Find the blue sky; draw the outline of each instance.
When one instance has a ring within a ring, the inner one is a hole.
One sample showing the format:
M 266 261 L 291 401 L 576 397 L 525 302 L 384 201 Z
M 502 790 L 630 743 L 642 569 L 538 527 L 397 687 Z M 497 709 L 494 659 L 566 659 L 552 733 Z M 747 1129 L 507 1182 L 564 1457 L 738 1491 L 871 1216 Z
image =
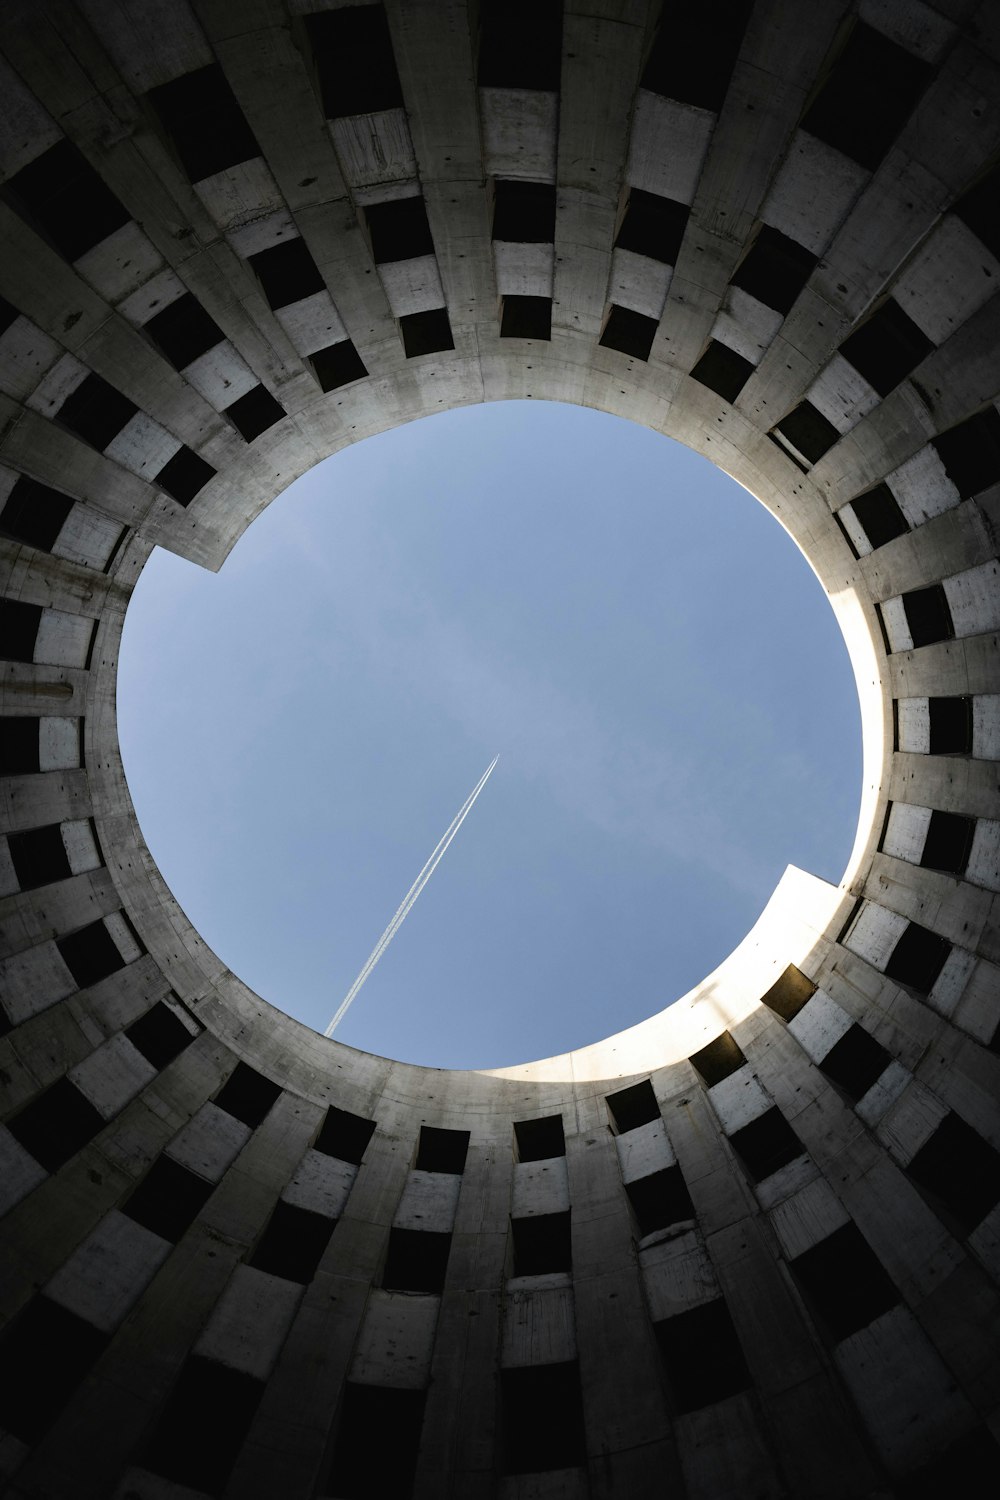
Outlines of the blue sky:
M 176 897 L 210 945 L 258 993 L 321 1032 L 436 843 L 495 753 L 501 761 L 453 844 L 336 1034 L 340 1040 L 388 1055 L 444 1067 L 495 1067 L 584 1045 L 657 1011 L 702 978 L 746 934 L 789 862 L 836 882 L 851 850 L 860 790 L 860 720 L 847 654 L 821 587 L 780 525 L 738 485 L 677 443 L 606 414 L 532 401 L 453 410 L 355 445 L 298 480 L 251 527 L 217 575 L 157 549 L 144 570 L 126 620 L 118 693 L 125 768 L 144 835 Z

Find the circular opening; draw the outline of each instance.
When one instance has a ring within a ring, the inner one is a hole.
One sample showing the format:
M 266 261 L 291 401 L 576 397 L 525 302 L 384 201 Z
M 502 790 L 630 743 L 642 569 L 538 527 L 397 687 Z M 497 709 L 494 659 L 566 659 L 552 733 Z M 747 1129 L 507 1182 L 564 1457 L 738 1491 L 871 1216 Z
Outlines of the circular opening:
M 258 993 L 319 1031 L 326 1026 L 439 839 L 495 754 L 500 762 L 437 869 L 336 1031 L 340 1041 L 434 1067 L 491 1067 L 583 1046 L 663 1009 L 717 965 L 753 925 L 788 862 L 836 882 L 854 840 L 861 772 L 859 707 L 847 652 L 822 589 L 790 537 L 735 482 L 677 443 L 618 418 L 572 407 L 526 402 L 458 409 L 355 445 L 302 477 L 249 529 L 217 576 L 158 549 L 143 571 L 127 616 L 118 679 L 123 763 L 145 838 L 175 896 L 207 942 Z

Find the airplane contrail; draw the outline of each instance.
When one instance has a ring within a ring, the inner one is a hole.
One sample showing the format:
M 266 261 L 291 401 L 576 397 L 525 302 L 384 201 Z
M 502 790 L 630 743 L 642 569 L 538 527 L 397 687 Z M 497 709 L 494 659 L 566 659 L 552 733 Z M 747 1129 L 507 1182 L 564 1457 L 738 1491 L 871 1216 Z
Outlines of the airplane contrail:
M 330 1037 L 399 928 L 443 856 L 498 762 L 500 756 L 496 756 L 464 803 L 421 870 L 323 1034 Z

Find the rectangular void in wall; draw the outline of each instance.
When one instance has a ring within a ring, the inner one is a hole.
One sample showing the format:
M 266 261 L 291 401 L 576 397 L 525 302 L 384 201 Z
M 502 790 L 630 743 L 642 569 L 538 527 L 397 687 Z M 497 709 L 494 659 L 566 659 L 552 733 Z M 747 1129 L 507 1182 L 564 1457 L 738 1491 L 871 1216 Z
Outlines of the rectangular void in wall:
M 853 1101 L 859 1100 L 878 1079 L 892 1060 L 891 1055 L 863 1027 L 854 1023 L 819 1063 L 821 1071 Z
M 868 1325 L 899 1302 L 899 1292 L 876 1256 L 854 1223 L 847 1223 L 790 1262 L 790 1268 L 811 1310 L 831 1342 L 836 1343 Z
M 190 1226 L 214 1189 L 214 1185 L 169 1157 L 161 1155 L 152 1165 L 143 1180 L 123 1203 L 122 1212 L 147 1229 L 167 1240 L 176 1243 Z
M 125 1030 L 125 1035 L 132 1044 L 157 1070 L 164 1068 L 194 1040 L 194 1036 L 170 1007 L 162 1002 L 157 1002 L 142 1016 Z
M 751 1382 L 742 1349 L 725 1302 L 718 1299 L 653 1324 L 674 1407 L 680 1413 L 695 1411 L 728 1398 L 747 1388 Z
M 311 1282 L 334 1229 L 336 1221 L 323 1215 L 279 1201 L 249 1260 L 249 1264 L 261 1270 L 294 1282 L 306 1284 Z
M 932 73 L 931 65 L 908 52 L 868 25 L 858 21 L 802 121 L 802 128 L 873 172 L 912 112 Z
M 140 1454 L 140 1465 L 165 1478 L 212 1496 L 222 1492 L 245 1439 L 265 1386 L 254 1377 L 193 1354 L 187 1360 L 152 1432 Z
M 787 451 L 789 447 L 794 451 L 791 456 L 799 455 L 808 467 L 814 464 L 838 441 L 840 435 L 832 423 L 815 407 L 809 401 L 803 401 L 775 426 L 770 435 Z
M 496 179 L 494 183 L 494 196 L 492 236 L 494 240 L 518 243 L 550 243 L 554 241 L 556 206 L 556 190 L 553 184 L 516 180 Z
M 26 716 L 12 716 L 3 719 L 3 732 L 0 736 L 0 774 L 8 775 L 37 774 L 40 770 L 39 747 L 39 718 Z M 6 614 L 0 601 L 0 654 L 10 659 L 6 644 Z M 33 652 L 34 638 L 32 634 L 31 647 Z
M 949 476 L 963 499 L 979 493 L 1000 480 L 1000 414 L 991 406 L 931 440 Z
M 422 196 L 414 196 L 366 206 L 364 212 L 371 241 L 373 257 L 378 264 L 395 262 L 434 254 L 434 246 L 427 218 L 425 202 Z
M 928 699 L 929 721 L 929 754 L 971 754 L 973 747 L 973 701 L 971 697 L 932 697 Z
M 55 420 L 98 451 L 103 451 L 138 412 L 138 407 L 101 377 L 91 372 L 67 398 L 56 413 Z
M 755 368 L 751 362 L 724 343 L 712 339 L 691 371 L 691 377 L 731 403 L 735 401 Z
M 906 592 L 901 596 L 908 628 L 915 648 L 954 637 L 954 631 L 949 604 L 942 584 L 934 584 L 927 587 Z
M 376 1128 L 376 1122 L 332 1106 L 327 1111 L 318 1136 L 314 1144 L 314 1149 L 343 1161 L 360 1166 L 369 1142 Z
M 248 256 L 247 260 L 259 280 L 267 301 L 272 310 L 278 310 L 309 297 L 326 289 L 326 285 L 304 240 L 300 237 L 295 237 Z
M 951 946 L 945 939 L 914 922 L 910 922 L 895 946 L 884 969 L 886 976 L 899 984 L 925 995 L 929 993 L 938 977 L 951 951 Z
M 728 1137 L 744 1165 L 752 1181 L 759 1183 L 804 1153 L 804 1147 L 777 1107 L 773 1107 Z
M 518 338 L 551 341 L 551 321 L 552 299 L 540 296 L 506 294 L 502 300 L 500 327 L 500 336 L 504 338 Z
M 225 339 L 223 332 L 191 293 L 185 293 L 142 325 L 144 330 L 175 369 L 181 370 Z
M 328 392 L 366 376 L 368 372 L 352 341 L 345 339 L 314 352 L 309 357 L 317 380 L 323 392 Z
M 586 1461 L 585 1433 L 579 1368 L 576 1360 L 561 1363 L 504 1370 L 500 1371 L 501 1415 L 501 1470 L 507 1474 L 536 1473 L 582 1466 Z
M 490 87 L 558 92 L 560 85 L 563 0 L 483 0 L 480 10 L 478 81 L 480 87 Z
M 658 1101 L 650 1081 L 644 1081 L 606 1096 L 606 1101 L 616 1134 L 623 1134 L 662 1118 Z
M 405 315 L 398 319 L 406 357 L 411 358 L 454 349 L 454 343 L 447 308 L 436 309 Z
M 626 1183 L 626 1192 L 635 1216 L 639 1239 L 677 1223 L 694 1220 L 696 1216 L 680 1167 L 676 1165 Z
M 644 361 L 648 359 L 659 324 L 656 320 L 627 308 L 612 304 L 609 314 L 599 341 L 602 346 L 614 349 L 627 355 Z
M 701 5 L 684 7 L 667 6 L 641 79 L 641 87 L 668 98 L 718 113 L 723 104 L 752 6 L 752 0 L 705 0 Z
M 0 195 L 28 224 L 45 238 L 69 261 L 75 261 L 129 221 L 130 215 L 101 177 L 73 144 L 63 139 L 12 176 L 0 191 Z
M 632 186 L 629 191 L 628 203 L 615 242 L 615 247 L 635 253 L 668 265 L 676 264 L 690 211 L 689 205 Z
M 385 11 L 381 4 L 352 6 L 303 17 L 315 64 L 321 102 L 326 118 L 335 119 L 402 108 L 403 100 Z
M 155 476 L 155 482 L 183 507 L 187 506 L 216 473 L 215 469 L 199 455 L 186 446 L 182 446 Z
M 746 1059 L 736 1041 L 728 1031 L 724 1031 L 706 1046 L 690 1056 L 689 1060 L 701 1077 L 707 1087 L 711 1087 L 727 1078 L 745 1064 Z
M 419 1448 L 426 1396 L 426 1391 L 368 1386 L 348 1382 L 344 1385 L 337 1433 L 330 1471 L 322 1487 L 323 1492 L 335 1495 L 341 1500 L 402 1500 L 411 1493 Z
M 280 1086 L 243 1062 L 238 1062 L 235 1069 L 214 1099 L 216 1105 L 253 1129 L 259 1125 L 268 1113 L 281 1092 Z
M 224 409 L 224 413 L 234 424 L 245 441 L 250 442 L 275 425 L 286 415 L 285 409 L 262 384 L 258 384 Z
M 50 1172 L 54 1172 L 79 1151 L 104 1127 L 105 1121 L 95 1107 L 72 1082 L 63 1077 L 37 1096 L 7 1122 L 7 1129 L 31 1156 Z
M 549 1160 L 566 1154 L 565 1139 L 562 1115 L 558 1114 L 534 1119 L 514 1122 L 515 1159 L 521 1163 Z
M 69 497 L 58 491 L 22 475 L 15 483 L 0 513 L 0 535 L 50 553 L 75 502 Z
M 840 353 L 881 396 L 887 396 L 934 348 L 933 343 L 907 315 L 893 298 L 889 297 L 840 347 Z
M 1000 166 L 995 166 L 953 205 L 952 210 L 972 231 L 996 258 L 1000 260 L 1000 217 L 997 213 L 997 204 L 1000 199 Z
M 907 1174 L 936 1208 L 953 1221 L 963 1233 L 971 1233 L 1000 1199 L 1000 1154 L 961 1118 L 950 1111 L 905 1168 Z
M 964 873 L 969 858 L 977 820 L 963 815 L 934 810 L 931 815 L 920 862 L 921 866 L 958 875 Z
M 210 65 L 152 89 L 147 95 L 190 180 L 196 182 L 261 155 L 260 148 L 219 64 Z
M 731 284 L 747 293 L 765 305 L 783 314 L 788 313 L 808 280 L 819 258 L 796 241 L 766 224 L 761 227 L 753 244 L 732 277 Z
M 5 660 L 30 663 L 33 659 L 36 640 L 42 613 L 41 606 L 27 604 L 17 600 L 1 599 L 0 604 L 0 653 Z
M 886 484 L 881 483 L 851 501 L 851 508 L 873 549 L 877 549 L 897 537 L 906 533 L 910 528 L 892 492 Z
M 13 833 L 8 836 L 8 845 L 11 859 L 21 890 L 28 890 L 68 878 L 72 873 L 62 837 L 60 824 L 56 823 L 19 833 Z
M 511 1219 L 513 1259 L 512 1272 L 513 1277 L 544 1275 L 557 1272 L 570 1272 L 572 1265 L 571 1216 L 569 1210 L 565 1212 Z
M 108 1345 L 109 1336 L 44 1296 L 38 1296 L 10 1322 L 0 1339 L 0 1359 L 5 1377 L 0 1382 L 0 1426 L 24 1443 L 32 1446 L 41 1439 Z
M 443 1290 L 452 1237 L 449 1232 L 419 1231 L 394 1227 L 390 1230 L 387 1253 L 382 1278 L 382 1287 L 391 1290 L 437 1294 Z
M 124 967 L 125 962 L 104 922 L 99 919 L 87 926 L 57 940 L 57 946 L 62 957 L 77 984 L 81 989 L 93 984 Z
M 471 1132 L 423 1126 L 420 1131 L 415 1166 L 417 1170 L 457 1175 L 464 1172 Z
M 894 1493 L 901 1500 L 938 1500 L 947 1495 L 970 1497 L 982 1492 L 983 1477 L 1000 1472 L 1000 1447 L 987 1427 L 981 1426 L 966 1432 L 928 1462 L 909 1472 L 897 1483 Z

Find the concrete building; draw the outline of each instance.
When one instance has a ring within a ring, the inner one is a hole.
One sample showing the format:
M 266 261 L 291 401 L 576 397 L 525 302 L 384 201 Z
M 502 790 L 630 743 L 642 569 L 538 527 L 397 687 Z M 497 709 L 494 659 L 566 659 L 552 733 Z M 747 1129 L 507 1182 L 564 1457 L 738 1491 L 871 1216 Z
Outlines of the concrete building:
M 631 0 L 399 0 L 348 6 L 321 0 L 7 0 L 0 88 L 0 519 L 3 586 L 2 1086 L 3 1308 L 0 1464 L 10 1496 L 148 1500 L 405 1496 L 516 1500 L 977 1495 L 995 1492 L 1000 1428 L 997 1279 L 1000 1274 L 1000 861 L 997 523 L 1000 518 L 1000 7 L 986 0 L 705 0 L 686 6 Z M 330 1043 L 273 1009 L 226 971 L 179 910 L 144 845 L 128 796 L 115 733 L 115 663 L 128 596 L 154 545 L 217 569 L 246 526 L 300 472 L 355 439 L 454 404 L 525 396 L 572 401 L 633 418 L 708 455 L 770 508 L 806 552 L 841 621 L 862 696 L 866 779 L 856 846 L 840 888 L 789 870 L 757 927 L 719 971 L 659 1017 L 575 1054 L 487 1074 L 421 1070 Z

